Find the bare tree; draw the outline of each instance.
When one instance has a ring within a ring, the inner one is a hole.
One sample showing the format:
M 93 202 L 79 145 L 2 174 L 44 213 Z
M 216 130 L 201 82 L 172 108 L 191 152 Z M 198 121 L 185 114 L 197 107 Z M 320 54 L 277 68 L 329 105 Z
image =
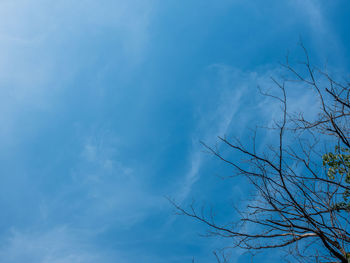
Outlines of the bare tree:
M 198 211 L 193 205 L 187 208 L 173 203 L 179 212 L 202 222 L 208 226 L 210 235 L 227 238 L 233 247 L 243 248 L 251 252 L 266 249 L 276 249 L 287 248 L 296 261 L 323 262 L 328 261 L 350 263 L 350 205 L 349 201 L 350 185 L 350 83 L 344 80 L 338 82 L 326 72 L 312 66 L 306 49 L 301 45 L 306 58 L 298 69 L 290 65 L 288 58 L 282 66 L 289 75 L 280 81 L 272 79 L 280 94 L 262 93 L 280 102 L 282 117 L 272 128 L 278 138 L 278 144 L 265 146 L 263 151 L 256 151 L 256 139 L 253 135 L 253 144 L 246 147 L 238 139 L 230 140 L 225 137 L 218 137 L 222 145 L 218 148 L 202 143 L 208 151 L 233 168 L 236 176 L 244 176 L 254 188 L 254 201 L 249 203 L 243 211 L 238 211 L 240 219 L 235 223 L 218 224 L 212 216 Z M 287 84 L 303 85 L 313 90 L 320 107 L 317 117 L 313 119 L 306 119 L 303 113 L 289 113 L 288 108 Z M 220 151 L 224 146 L 236 152 L 234 160 Z

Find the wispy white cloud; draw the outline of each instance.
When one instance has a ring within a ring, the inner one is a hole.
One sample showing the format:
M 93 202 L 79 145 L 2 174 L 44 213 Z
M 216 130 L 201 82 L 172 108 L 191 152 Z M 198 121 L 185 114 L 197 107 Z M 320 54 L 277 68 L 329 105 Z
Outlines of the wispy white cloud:
M 147 185 L 147 175 L 141 174 L 142 170 L 137 167 L 128 167 L 121 158 L 122 154 L 118 149 L 119 141 L 118 137 L 103 130 L 102 134 L 96 133 L 92 136 L 88 136 L 83 142 L 80 161 L 73 170 L 72 174 L 74 181 L 79 187 L 83 194 L 78 198 L 82 198 L 89 202 L 89 206 L 83 205 L 81 214 L 89 214 L 88 222 L 94 225 L 96 220 L 101 222 L 100 226 L 105 227 L 118 224 L 121 229 L 130 227 L 142 220 L 161 206 L 162 201 L 148 190 Z M 72 191 L 78 190 L 73 188 Z
M 204 101 L 205 108 L 200 108 L 196 114 L 198 116 L 196 129 L 192 137 L 193 142 L 191 152 L 189 157 L 190 167 L 184 178 L 182 186 L 176 198 L 179 202 L 183 202 L 191 193 L 191 188 L 200 178 L 200 174 L 203 163 L 203 146 L 198 143 L 202 141 L 209 145 L 213 145 L 217 140 L 217 136 L 224 136 L 229 132 L 232 122 L 237 115 L 240 114 L 240 110 L 245 103 L 244 96 L 248 95 L 252 83 L 250 78 L 255 79 L 256 77 L 254 73 L 248 76 L 240 70 L 224 65 L 217 65 L 208 66 L 208 71 L 215 72 L 218 76 L 214 82 L 217 87 L 209 87 L 215 92 L 219 94 L 212 93 L 206 95 L 217 100 L 211 101 L 211 105 L 207 105 Z M 245 129 L 244 117 L 239 125 L 237 122 L 236 130 L 237 134 Z

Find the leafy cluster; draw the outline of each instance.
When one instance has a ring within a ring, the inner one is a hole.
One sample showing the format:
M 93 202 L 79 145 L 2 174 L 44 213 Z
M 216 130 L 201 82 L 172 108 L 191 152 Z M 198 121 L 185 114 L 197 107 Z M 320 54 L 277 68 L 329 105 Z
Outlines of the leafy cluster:
M 323 166 L 327 168 L 327 175 L 331 180 L 335 180 L 336 176 L 340 176 L 341 180 L 346 184 L 350 184 L 350 149 L 342 147 L 336 146 L 335 149 L 335 153 L 330 152 L 325 154 L 322 156 L 323 162 Z M 341 209 L 350 210 L 350 192 L 347 188 L 343 193 L 344 201 L 335 204 L 335 209 Z

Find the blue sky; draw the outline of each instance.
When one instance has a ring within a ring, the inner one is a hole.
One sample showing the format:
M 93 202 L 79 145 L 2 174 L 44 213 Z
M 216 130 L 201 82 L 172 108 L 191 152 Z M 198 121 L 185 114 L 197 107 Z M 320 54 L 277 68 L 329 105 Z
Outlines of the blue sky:
M 349 2 L 344 0 L 324 1 L 309 0 L 263 1 L 225 0 L 220 1 L 124 0 L 85 0 L 77 1 L 57 0 L 2 0 L 0 4 L 0 122 L 0 160 L 1 164 L 0 203 L 0 261 L 12 263 L 23 262 L 61 263 L 86 262 L 118 262 L 122 263 L 151 262 L 191 262 L 193 256 L 197 262 L 213 262 L 212 251 L 216 248 L 229 245 L 226 241 L 199 237 L 199 233 L 205 233 L 205 227 L 184 217 L 176 216 L 172 207 L 164 197 L 169 196 L 186 206 L 194 199 L 199 204 L 218 207 L 218 217 L 235 217 L 228 206 L 230 202 L 242 202 L 248 190 L 244 181 L 238 178 L 228 181 L 221 180 L 217 175 L 229 175 L 232 171 L 203 151 L 199 139 L 214 145 L 217 135 L 227 134 L 246 138 L 249 126 L 270 121 L 279 108 L 256 95 L 256 84 L 270 86 L 269 76 L 280 73 L 278 64 L 288 52 L 297 59 L 300 52 L 296 46 L 301 36 L 314 61 L 321 64 L 326 61 L 330 68 L 343 72 L 350 72 L 350 36 L 348 26 Z M 310 95 L 297 93 L 291 96 L 293 106 L 296 110 L 309 103 Z M 232 262 L 251 262 L 250 257 L 237 250 L 232 250 Z M 275 259 L 276 254 L 269 252 L 263 257 L 267 263 Z M 256 262 L 264 262 L 261 256 Z

